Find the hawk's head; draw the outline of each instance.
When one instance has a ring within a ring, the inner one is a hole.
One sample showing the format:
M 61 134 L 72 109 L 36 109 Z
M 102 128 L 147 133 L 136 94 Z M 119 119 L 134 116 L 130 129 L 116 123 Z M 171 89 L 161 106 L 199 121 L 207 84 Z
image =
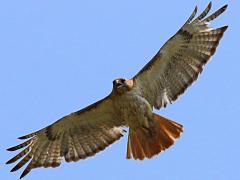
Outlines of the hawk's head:
M 130 90 L 131 89 L 133 85 L 133 81 L 132 79 L 128 80 L 127 80 L 123 78 L 117 78 L 119 79 L 115 79 L 113 82 L 113 91 L 119 94 L 121 94 L 125 92 Z

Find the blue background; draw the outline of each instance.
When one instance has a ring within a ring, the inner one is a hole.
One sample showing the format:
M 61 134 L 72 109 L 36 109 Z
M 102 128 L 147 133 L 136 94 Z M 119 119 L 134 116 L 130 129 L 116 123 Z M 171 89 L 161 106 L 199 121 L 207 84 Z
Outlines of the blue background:
M 121 77 L 130 78 L 140 70 L 158 50 L 183 24 L 197 4 L 200 12 L 208 5 L 208 0 L 163 1 L 155 0 L 130 0 L 112 1 L 108 0 L 94 1 L 90 0 L 85 2 L 77 0 L 64 1 L 60 0 L 22 1 L 5 0 L 0 3 L 0 99 L 1 128 L 0 135 L 1 139 L 0 148 L 0 179 L 18 179 L 22 170 L 15 173 L 8 172 L 13 166 L 3 164 L 15 154 L 4 150 L 9 147 L 21 143 L 16 138 L 44 127 L 52 123 L 59 118 L 69 113 L 80 109 L 104 97 L 111 91 L 113 78 Z M 239 154 L 240 150 L 239 131 L 240 124 L 239 115 L 240 105 L 239 101 L 240 81 L 239 71 L 240 61 L 239 53 L 240 1 L 214 0 L 212 12 L 225 4 L 229 4 L 228 10 L 211 24 L 215 27 L 230 25 L 221 42 L 216 54 L 206 66 L 204 72 L 194 84 L 174 104 L 157 112 L 184 125 L 184 133 L 174 146 L 155 158 L 144 161 L 125 160 L 127 136 L 94 157 L 75 163 L 63 163 L 59 168 L 37 169 L 33 170 L 25 179 L 44 179 L 117 180 L 133 180 L 150 179 L 173 180 L 226 180 L 240 179 Z

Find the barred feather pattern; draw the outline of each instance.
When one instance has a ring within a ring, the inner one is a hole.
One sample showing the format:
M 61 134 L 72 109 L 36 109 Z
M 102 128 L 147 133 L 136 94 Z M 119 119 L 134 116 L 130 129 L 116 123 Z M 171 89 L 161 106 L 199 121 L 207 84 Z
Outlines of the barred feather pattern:
M 220 40 L 227 28 L 227 26 L 215 29 L 208 26 L 209 22 L 216 18 L 226 10 L 227 4 L 206 18 L 212 6 L 211 1 L 206 8 L 198 17 L 194 19 L 197 12 L 197 6 L 194 10 L 190 17 L 178 32 L 174 36 L 170 38 L 153 58 L 134 78 L 135 87 L 140 89 L 143 95 L 150 103 L 153 106 L 157 109 L 159 109 L 176 100 L 197 78 L 202 71 L 204 66 L 215 52 Z
M 94 155 L 98 152 L 104 150 L 108 146 L 123 136 L 125 122 L 114 119 L 115 117 L 110 110 L 112 106 L 110 106 L 109 100 L 99 101 L 99 102 L 84 109 L 66 116 L 53 124 L 39 131 L 20 137 L 19 139 L 27 141 L 6 150 L 11 151 L 15 151 L 24 148 L 21 152 L 5 163 L 10 164 L 20 160 L 14 168 L 10 171 L 12 172 L 16 171 L 29 162 L 29 163 L 21 175 L 21 178 L 27 175 L 32 169 L 40 167 L 59 167 L 63 158 L 64 158 L 66 162 L 74 162 Z M 98 105 L 103 104 L 105 105 Z

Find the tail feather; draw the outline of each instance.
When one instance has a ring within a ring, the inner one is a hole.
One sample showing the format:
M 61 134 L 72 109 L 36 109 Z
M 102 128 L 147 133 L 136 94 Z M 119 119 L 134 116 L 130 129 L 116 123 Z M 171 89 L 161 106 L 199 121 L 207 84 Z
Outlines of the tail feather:
M 135 153 L 133 153 L 134 157 L 135 158 L 139 157 L 140 158 L 144 158 L 144 152 L 142 150 L 140 142 L 138 138 L 133 138 L 131 143 L 136 145 L 131 147 L 133 152 Z
M 143 160 L 145 158 L 151 158 L 155 155 L 159 154 L 162 151 L 168 148 L 172 145 L 173 145 L 175 139 L 180 137 L 180 136 L 183 131 L 183 126 L 175 122 L 160 116 L 156 114 L 154 114 L 155 127 L 154 128 L 154 134 L 151 136 L 145 131 L 141 129 L 134 131 L 130 128 L 129 132 L 127 150 L 127 159 L 131 159 L 131 158 Z

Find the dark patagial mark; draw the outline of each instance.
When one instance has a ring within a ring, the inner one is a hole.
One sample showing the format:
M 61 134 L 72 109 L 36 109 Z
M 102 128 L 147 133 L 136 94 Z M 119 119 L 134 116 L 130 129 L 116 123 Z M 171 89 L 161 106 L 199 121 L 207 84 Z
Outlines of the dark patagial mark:
M 48 140 L 52 141 L 56 140 L 56 136 L 53 132 L 52 126 L 49 126 L 47 127 L 45 132 L 48 139 Z

